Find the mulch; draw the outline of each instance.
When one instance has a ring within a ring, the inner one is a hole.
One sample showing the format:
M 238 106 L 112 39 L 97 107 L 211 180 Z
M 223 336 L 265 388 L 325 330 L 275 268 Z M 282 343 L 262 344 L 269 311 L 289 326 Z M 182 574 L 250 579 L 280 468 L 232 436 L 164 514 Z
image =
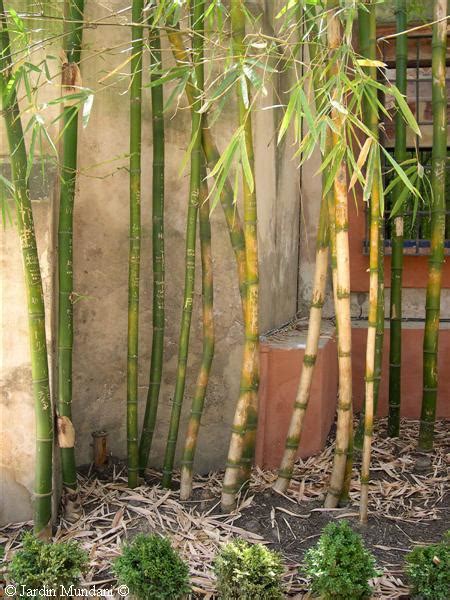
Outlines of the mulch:
M 116 585 L 111 569 L 111 563 L 120 553 L 124 541 L 140 532 L 155 532 L 167 535 L 189 564 L 195 598 L 214 598 L 215 586 L 212 562 L 220 546 L 237 535 L 253 543 L 264 543 L 284 554 L 286 567 L 285 580 L 286 596 L 305 600 L 309 598 L 306 579 L 301 570 L 304 552 L 317 541 L 323 527 L 332 520 L 347 519 L 362 535 L 369 549 L 374 553 L 381 575 L 373 580 L 374 598 L 383 599 L 410 598 L 403 570 L 404 556 L 416 545 L 438 541 L 449 526 L 450 508 L 450 445 L 448 422 L 442 421 L 437 424 L 434 450 L 429 467 L 425 471 L 417 469 L 416 445 L 418 426 L 417 422 L 402 422 L 402 439 L 389 439 L 385 437 L 386 423 L 382 418 L 378 423 L 373 445 L 372 476 L 369 492 L 369 523 L 364 528 L 358 524 L 359 480 L 359 459 L 356 455 L 349 506 L 328 511 L 323 508 L 324 493 L 331 468 L 334 444 L 331 438 L 321 454 L 297 462 L 290 488 L 286 495 L 275 493 L 270 489 L 277 473 L 255 469 L 250 486 L 240 499 L 238 508 L 231 514 L 221 514 L 220 509 L 221 473 L 195 478 L 192 501 L 180 501 L 176 490 L 168 491 L 155 484 L 159 479 L 159 472 L 147 471 L 145 484 L 133 490 L 126 489 L 126 466 L 114 460 L 107 475 L 97 476 L 91 467 L 80 471 L 79 480 L 84 515 L 76 524 L 60 520 L 55 530 L 54 541 L 78 540 L 90 555 L 90 569 L 83 583 L 85 587 L 110 588 Z M 19 547 L 22 533 L 31 527 L 31 522 L 11 524 L 0 529 L 0 543 L 5 547 L 5 561 Z

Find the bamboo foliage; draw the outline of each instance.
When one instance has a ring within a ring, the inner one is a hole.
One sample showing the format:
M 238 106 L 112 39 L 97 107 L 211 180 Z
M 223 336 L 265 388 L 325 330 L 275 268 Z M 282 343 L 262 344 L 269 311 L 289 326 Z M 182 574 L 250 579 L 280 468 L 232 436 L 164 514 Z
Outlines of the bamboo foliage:
M 256 437 L 259 372 L 259 323 L 258 308 L 259 284 L 257 222 L 257 207 L 254 174 L 254 162 L 251 115 L 251 102 L 247 79 L 243 74 L 238 87 L 239 124 L 244 133 L 243 154 L 246 158 L 241 159 L 248 164 L 248 169 L 242 168 L 244 210 L 244 228 L 246 271 L 246 298 L 244 314 L 245 320 L 245 337 L 239 396 L 234 417 L 226 467 L 222 489 L 222 509 L 227 512 L 235 505 L 237 492 L 240 486 L 248 480 L 253 458 Z M 231 0 L 232 47 L 235 60 L 242 61 L 245 54 L 245 12 L 242 0 Z M 244 85 L 246 89 L 245 97 L 243 89 Z
M 143 0 L 132 0 L 132 20 L 134 24 L 131 28 L 132 41 L 131 48 L 130 121 L 130 224 L 128 298 L 128 346 L 127 369 L 127 445 L 128 467 L 128 486 L 133 489 L 138 483 L 139 460 L 138 441 L 138 350 L 139 316 L 140 258 L 141 232 L 141 121 L 142 99 L 142 74 L 143 28 L 141 24 L 143 17 Z
M 29 193 L 27 171 L 27 158 L 24 135 L 22 127 L 11 57 L 11 49 L 7 21 L 3 0 L 0 0 L 0 89 L 2 101 L 2 109 L 10 152 L 18 231 L 23 261 L 23 267 L 27 299 L 31 365 L 36 421 L 36 453 L 34 490 L 34 532 L 41 537 L 49 538 L 51 534 L 53 425 L 52 407 L 49 384 L 44 302 L 41 273 L 35 235 L 32 207 Z
M 390 318 L 389 401 L 388 433 L 389 437 L 397 437 L 399 433 L 400 419 L 401 385 L 402 327 L 401 323 L 402 315 L 402 283 L 403 261 L 403 235 L 404 223 L 402 211 L 395 217 L 392 237 Z M 407 59 L 408 49 L 407 34 L 396 36 L 396 84 L 401 94 L 406 94 L 407 88 Z M 395 158 L 400 165 L 406 158 L 406 123 L 398 111 L 395 116 Z M 397 34 L 407 29 L 406 0 L 396 0 L 396 20 Z M 394 190 L 394 195 L 397 196 L 401 193 L 402 187 L 400 183 Z
M 139 449 L 139 465 L 141 473 L 146 468 L 152 443 L 156 420 L 162 373 L 164 334 L 165 304 L 165 270 L 164 247 L 164 187 L 165 165 L 164 138 L 164 121 L 163 110 L 164 106 L 163 87 L 160 83 L 161 57 L 161 42 L 159 32 L 156 28 L 150 32 L 150 65 L 152 86 L 151 90 L 153 145 L 152 205 L 152 249 L 153 271 L 153 307 L 152 311 L 153 329 L 149 386 Z
M 211 243 L 210 205 L 208 198 L 208 188 L 206 180 L 206 167 L 202 171 L 202 181 L 200 191 L 199 224 L 202 272 L 202 304 L 203 326 L 203 342 L 201 366 L 197 379 L 186 436 L 181 471 L 180 496 L 183 501 L 191 497 L 192 487 L 193 465 L 196 451 L 201 420 L 214 352 L 215 339 L 213 305 L 213 269 Z
M 337 429 L 336 438 L 336 446 L 330 483 L 324 506 L 328 508 L 336 507 L 339 501 L 344 481 L 348 451 L 350 422 L 352 418 L 352 384 L 351 361 L 350 281 L 348 227 L 347 178 L 345 164 L 341 161 L 334 176 L 333 189 L 335 200 L 336 269 L 336 316 L 338 332 L 338 357 L 339 391 Z M 327 27 L 328 43 L 331 59 L 341 44 L 340 25 L 335 6 L 332 2 L 327 17 Z M 334 107 L 332 111 L 333 129 L 333 145 L 339 144 L 339 137 L 342 133 L 343 125 L 343 113 Z M 342 103 L 343 99 L 338 96 L 339 90 L 335 89 L 334 101 Z M 333 61 L 331 71 L 334 76 L 338 67 L 337 61 Z
M 361 479 L 360 519 L 363 523 L 367 522 L 369 473 L 374 411 L 375 383 L 375 366 L 376 344 L 379 310 L 378 300 L 379 288 L 381 209 L 380 199 L 382 193 L 380 159 L 378 146 L 374 146 L 374 171 L 370 196 L 370 238 L 369 267 L 370 276 L 369 285 L 369 309 L 366 354 L 364 434 Z M 371 61 L 376 61 L 376 25 L 375 6 L 368 4 L 366 8 L 359 8 L 359 27 L 361 54 Z M 367 93 L 373 95 L 367 97 L 365 113 L 365 120 L 375 140 L 378 140 L 378 113 L 373 96 L 374 91 L 371 87 Z M 372 79 L 376 79 L 376 66 L 368 66 L 368 74 Z
M 426 298 L 426 315 L 423 348 L 423 390 L 421 416 L 419 435 L 419 449 L 429 451 L 433 448 L 434 427 L 438 386 L 438 344 L 440 313 L 440 303 L 445 232 L 445 188 L 447 149 L 447 113 L 446 68 L 447 23 L 445 19 L 447 12 L 447 0 L 434 0 L 433 13 L 432 72 L 433 139 L 431 184 L 432 188 L 431 229 L 431 241 Z
M 169 488 L 171 484 L 182 404 L 184 394 L 192 312 L 195 275 L 196 236 L 201 176 L 202 148 L 202 117 L 200 113 L 203 91 L 204 74 L 203 69 L 203 36 L 204 0 L 194 0 L 192 8 L 192 16 L 191 25 L 193 32 L 192 53 L 193 51 L 194 73 L 191 80 L 193 95 L 191 110 L 192 118 L 190 187 L 187 220 L 185 266 L 185 282 L 182 314 L 179 343 L 178 364 L 175 388 L 167 442 L 164 459 L 162 485 Z
M 73 519 L 80 515 L 79 498 L 77 492 L 77 482 L 74 446 L 75 438 L 72 420 L 72 367 L 73 333 L 73 219 L 77 164 L 78 132 L 78 118 L 79 106 L 69 104 L 63 108 L 62 123 L 63 130 L 62 141 L 61 179 L 58 236 L 58 278 L 59 290 L 58 323 L 58 437 L 61 456 L 61 467 L 63 482 L 63 493 L 62 502 L 66 518 Z M 66 0 L 65 5 L 66 28 L 64 49 L 65 57 L 62 73 L 62 95 L 71 94 L 80 85 L 79 66 L 82 37 L 82 28 L 78 22 L 83 20 L 84 0 Z

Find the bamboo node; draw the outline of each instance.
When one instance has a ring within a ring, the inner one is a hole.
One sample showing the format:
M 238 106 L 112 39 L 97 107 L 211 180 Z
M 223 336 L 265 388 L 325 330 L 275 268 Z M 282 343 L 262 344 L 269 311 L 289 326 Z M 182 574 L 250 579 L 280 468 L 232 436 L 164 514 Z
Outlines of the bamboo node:
M 49 491 L 51 492 L 42 493 L 34 492 L 33 495 L 36 498 L 43 498 L 48 497 L 53 495 L 53 490 Z
M 294 405 L 295 408 L 298 408 L 302 410 L 306 410 L 306 409 L 308 405 L 306 402 L 302 403 L 303 402 L 295 402 Z
M 303 360 L 304 365 L 307 366 L 314 366 L 316 362 L 316 355 L 309 355 L 305 354 Z

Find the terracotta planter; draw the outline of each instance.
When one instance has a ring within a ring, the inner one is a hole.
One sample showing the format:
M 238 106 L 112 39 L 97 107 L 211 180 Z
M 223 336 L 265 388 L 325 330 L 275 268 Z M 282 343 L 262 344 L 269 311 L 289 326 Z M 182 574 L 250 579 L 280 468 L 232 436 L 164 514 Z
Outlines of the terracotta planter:
M 260 410 L 255 461 L 258 466 L 269 469 L 278 468 L 284 449 L 284 445 L 300 376 L 305 345 L 306 333 L 294 330 L 281 334 L 279 338 L 262 339 L 260 354 L 261 361 L 260 400 Z M 336 343 L 331 334 L 321 338 L 311 394 L 299 451 L 299 457 L 306 457 L 320 452 L 324 445 L 335 416 L 337 384 L 337 364 Z
M 402 393 L 401 408 L 401 417 L 419 420 L 422 400 L 422 350 L 424 329 L 419 323 L 404 323 L 402 334 L 402 362 L 403 366 L 401 376 Z M 437 411 L 437 418 L 450 418 L 450 379 L 448 375 L 448 358 L 450 354 L 450 328 L 441 328 L 439 334 L 439 353 L 438 366 L 440 375 L 439 380 Z M 354 327 L 352 331 L 353 357 L 353 382 L 354 404 L 356 412 L 360 410 L 364 399 L 364 370 L 367 330 L 363 322 L 361 327 Z M 378 409 L 378 416 L 386 416 L 388 412 L 389 348 L 389 328 L 386 328 L 384 338 L 383 364 Z

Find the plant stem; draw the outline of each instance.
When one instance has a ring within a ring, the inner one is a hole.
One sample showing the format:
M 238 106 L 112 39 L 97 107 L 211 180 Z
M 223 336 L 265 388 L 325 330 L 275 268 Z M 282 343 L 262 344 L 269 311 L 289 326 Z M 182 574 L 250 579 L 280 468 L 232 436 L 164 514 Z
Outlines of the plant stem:
M 128 302 L 128 348 L 127 371 L 127 445 L 128 467 L 128 486 L 133 489 L 138 483 L 139 462 L 138 441 L 138 357 L 139 311 L 140 262 L 141 227 L 141 145 L 142 71 L 143 29 L 141 25 L 133 25 L 131 29 L 132 39 L 131 51 L 130 120 L 130 236 L 129 259 Z M 143 0 L 132 0 L 132 23 L 142 23 L 143 17 Z
M 243 229 L 238 209 L 234 201 L 234 194 L 232 185 L 227 178 L 222 192 L 220 196 L 220 201 L 223 209 L 231 243 L 235 256 L 237 267 L 240 296 L 241 296 L 243 313 L 245 309 L 246 289 L 246 273 L 245 242 Z M 202 145 L 208 168 L 211 172 L 220 157 L 220 153 L 216 145 L 207 120 L 207 114 L 204 114 L 202 121 Z M 179 66 L 185 65 L 190 62 L 189 56 L 183 44 L 183 39 L 180 31 L 176 29 L 167 31 L 167 35 L 176 61 Z M 192 85 L 188 82 L 186 89 L 186 93 L 190 106 L 193 102 L 193 90 Z
M 329 487 L 324 507 L 331 508 L 337 506 L 342 490 L 345 474 L 349 441 L 350 420 L 352 419 L 352 375 L 351 352 L 350 287 L 349 251 L 348 230 L 348 214 L 347 181 L 345 164 L 341 162 L 336 171 L 333 186 L 335 201 L 336 261 L 336 314 L 338 333 L 338 351 L 339 395 L 336 444 L 333 466 Z M 330 2 L 331 9 L 328 13 L 327 24 L 328 43 L 331 59 L 341 43 L 340 25 L 335 2 Z M 334 107 L 331 114 L 334 126 L 333 133 L 333 146 L 342 142 L 343 121 L 342 114 Z M 337 74 L 338 65 L 334 59 L 332 66 L 332 76 Z M 338 93 L 337 88 L 334 93 Z
M 202 117 L 200 111 L 202 99 L 204 78 L 203 67 L 204 0 L 193 0 L 192 19 L 193 40 L 192 44 L 194 69 L 191 80 L 193 91 L 193 101 L 191 107 L 192 122 L 191 163 L 189 202 L 187 220 L 186 243 L 186 265 L 183 307 L 180 332 L 177 375 L 167 443 L 165 452 L 162 483 L 163 487 L 170 488 L 183 398 L 184 394 L 192 312 L 195 274 L 196 230 L 200 190 L 202 153 L 201 145 Z
M 161 55 L 161 44 L 159 30 L 155 28 L 151 33 L 150 40 L 150 58 L 151 80 L 155 84 L 151 90 L 153 142 L 152 212 L 152 249 L 153 271 L 153 296 L 152 323 L 153 329 L 149 387 L 139 449 L 139 465 L 141 474 L 147 466 L 155 427 L 162 373 L 164 338 L 165 300 L 165 270 L 164 247 L 164 180 L 165 168 L 164 139 L 163 86 L 158 84 L 162 62 Z
M 243 170 L 244 227 L 246 271 L 245 336 L 239 395 L 234 418 L 222 491 L 222 509 L 228 512 L 235 504 L 239 484 L 248 480 L 254 453 L 256 435 L 259 374 L 259 322 L 258 307 L 259 283 L 257 225 L 257 207 L 254 172 L 254 160 L 251 115 L 251 103 L 247 80 L 243 78 L 238 90 L 239 124 L 244 133 L 244 147 L 253 180 L 252 188 Z M 235 60 L 243 61 L 245 54 L 245 12 L 242 0 L 231 0 L 232 47 Z M 247 85 L 248 97 L 248 106 L 244 98 L 242 86 Z
M 398 437 L 400 425 L 401 381 L 402 323 L 402 284 L 403 262 L 403 237 L 404 221 L 402 211 L 395 217 L 393 232 L 391 236 L 392 244 L 391 271 L 390 326 L 389 410 L 388 423 L 388 437 Z M 408 46 L 407 35 L 403 34 L 396 37 L 396 85 L 402 95 L 406 95 L 407 87 L 407 64 Z M 395 159 L 400 164 L 406 159 L 406 124 L 399 110 L 395 116 Z M 406 30 L 407 26 L 406 0 L 396 0 L 396 23 L 397 33 Z M 393 198 L 401 193 L 402 187 L 399 183 L 394 190 Z
M 45 328 L 45 312 L 41 273 L 37 248 L 32 210 L 27 177 L 27 156 L 12 66 L 10 42 L 6 14 L 2 0 L 0 0 L 0 93 L 2 100 L 2 108 L 11 159 L 11 167 L 14 186 L 18 230 L 23 261 L 24 275 L 27 299 L 31 365 L 36 421 L 36 438 L 34 518 L 34 533 L 40 537 L 47 538 L 51 537 L 52 492 L 53 417 L 49 383 L 47 348 Z
M 272 487 L 277 491 L 285 492 L 289 486 L 298 449 L 300 444 L 305 415 L 309 400 L 319 343 L 323 304 L 325 295 L 328 265 L 329 245 L 329 218 L 328 214 L 330 198 L 333 194 L 332 189 L 326 194 L 322 195 L 319 218 L 319 224 L 316 245 L 316 255 L 315 270 L 307 337 L 302 369 L 298 388 L 285 445 L 285 450 L 279 470 L 277 479 Z M 314 25 L 314 13 L 309 6 L 307 26 L 311 33 L 308 45 L 310 62 L 309 66 L 313 71 L 313 84 L 314 96 L 318 113 L 321 108 L 318 104 L 319 80 L 318 71 L 314 64 L 317 50 L 317 29 Z M 331 133 L 327 133 L 325 150 L 322 160 L 328 155 L 332 145 Z M 329 171 L 325 168 L 322 177 L 322 187 L 324 190 Z
M 74 446 L 75 438 L 72 420 L 72 369 L 73 335 L 73 220 L 77 165 L 78 131 L 78 121 L 79 105 L 63 107 L 62 123 L 63 127 L 62 142 L 63 152 L 61 168 L 61 179 L 58 232 L 58 272 L 59 278 L 58 335 L 58 439 L 60 448 L 63 485 L 62 500 L 65 516 L 69 520 L 73 520 L 80 516 L 80 500 L 77 491 L 77 479 Z M 66 0 L 65 5 L 66 24 L 65 47 L 66 61 L 63 65 L 62 80 L 63 93 L 72 93 L 78 82 L 79 67 L 83 29 L 77 22 L 83 19 L 84 0 Z
M 447 151 L 447 105 L 446 82 L 446 57 L 447 25 L 444 19 L 447 13 L 447 0 L 434 0 L 434 21 L 440 21 L 433 25 L 432 58 L 432 91 L 433 125 L 432 170 L 431 180 L 432 194 L 431 223 L 431 241 L 426 298 L 426 315 L 423 348 L 423 393 L 418 446 L 420 450 L 427 451 L 433 449 L 434 431 L 438 385 L 438 345 L 442 267 L 444 258 L 445 220 L 445 186 Z
M 375 153 L 373 164 L 372 186 L 369 205 L 370 211 L 370 241 L 369 264 L 370 279 L 369 288 L 369 305 L 365 376 L 365 395 L 364 436 L 361 475 L 360 521 L 366 524 L 368 508 L 368 490 L 370 471 L 370 462 L 374 412 L 376 343 L 379 309 L 378 301 L 379 285 L 379 273 L 381 213 L 380 201 L 381 193 L 381 173 L 379 148 L 377 144 L 371 148 Z M 376 24 L 375 5 L 367 4 L 366 8 L 359 8 L 359 20 L 360 50 L 362 55 L 371 60 L 376 60 Z M 365 102 L 364 119 L 375 140 L 378 141 L 378 113 L 374 88 L 368 88 L 365 94 L 372 99 Z M 376 79 L 376 67 L 366 67 L 369 77 Z
M 202 271 L 202 301 L 203 323 L 203 340 L 202 359 L 193 399 L 186 437 L 181 470 L 180 499 L 185 500 L 191 496 L 192 486 L 193 466 L 206 393 L 214 352 L 215 337 L 214 326 L 213 299 L 213 269 L 211 243 L 210 207 L 208 197 L 208 188 L 206 180 L 206 167 L 202 171 L 202 181 L 200 191 L 199 224 Z

